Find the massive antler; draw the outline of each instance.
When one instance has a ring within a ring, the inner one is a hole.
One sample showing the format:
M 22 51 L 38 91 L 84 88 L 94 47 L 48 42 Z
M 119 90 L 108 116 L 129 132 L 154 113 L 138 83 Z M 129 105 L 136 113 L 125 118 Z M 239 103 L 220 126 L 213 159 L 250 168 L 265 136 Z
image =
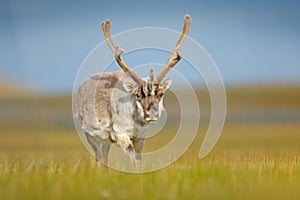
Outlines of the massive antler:
M 179 62 L 182 57 L 182 45 L 185 39 L 189 32 L 192 20 L 190 16 L 191 15 L 185 15 L 184 18 L 184 24 L 182 32 L 180 37 L 176 43 L 172 51 L 166 64 L 159 73 L 156 78 L 156 82 L 159 83 L 160 83 L 172 67 L 178 62 Z
M 111 49 L 114 54 L 116 60 L 120 66 L 124 71 L 127 74 L 138 84 L 143 84 L 144 82 L 140 77 L 129 68 L 121 56 L 123 54 L 123 50 L 118 46 L 116 46 L 111 38 L 110 29 L 111 25 L 111 21 L 109 20 L 104 21 L 106 22 L 101 22 L 101 26 L 103 30 L 104 34 L 104 37 L 108 45 Z

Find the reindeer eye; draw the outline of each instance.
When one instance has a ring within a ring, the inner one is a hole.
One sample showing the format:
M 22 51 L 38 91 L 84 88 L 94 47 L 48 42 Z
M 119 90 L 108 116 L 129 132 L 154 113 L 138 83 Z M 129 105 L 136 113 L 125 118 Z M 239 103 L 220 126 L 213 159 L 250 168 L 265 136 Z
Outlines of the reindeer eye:
M 141 92 L 141 97 L 144 98 L 146 97 L 146 95 L 144 91 L 143 92 L 143 88 L 142 86 L 140 90 Z
M 161 97 L 165 94 L 162 93 L 160 93 L 159 96 Z
M 143 94 L 136 94 L 136 97 L 139 98 L 144 98 L 147 97 Z

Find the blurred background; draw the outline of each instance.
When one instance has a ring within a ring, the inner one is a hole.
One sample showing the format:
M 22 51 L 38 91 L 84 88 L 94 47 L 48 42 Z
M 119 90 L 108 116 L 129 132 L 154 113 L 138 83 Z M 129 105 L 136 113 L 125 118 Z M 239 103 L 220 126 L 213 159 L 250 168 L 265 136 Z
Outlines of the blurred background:
M 0 2 L 0 140 L 0 156 L 7 157 L 24 155 L 29 156 L 43 154 L 51 156 L 59 156 L 68 153 L 75 156 L 87 154 L 80 142 L 73 124 L 71 105 L 71 93 L 77 70 L 90 51 L 104 39 L 98 22 L 110 18 L 113 23 L 112 34 L 138 27 L 163 27 L 181 31 L 183 17 L 187 12 L 192 16 L 193 20 L 190 36 L 205 48 L 218 66 L 226 87 L 228 106 L 227 118 L 223 133 L 215 151 L 253 151 L 261 148 L 267 151 L 281 151 L 300 150 L 300 45 L 300 1 L 271 1 L 266 0 L 242 1 L 233 0 L 225 1 L 218 0 L 206 1 L 124 1 L 62 1 L 52 0 L 36 1 L 7 0 Z M 210 116 L 210 99 L 206 88 L 201 85 L 195 86 L 201 110 L 201 120 L 198 138 L 194 143 L 198 147 L 206 131 Z M 166 97 L 165 102 L 169 114 L 176 111 L 177 103 Z M 149 140 L 148 150 L 155 149 L 151 144 L 159 145 L 162 140 L 158 137 Z M 130 59 L 143 61 L 143 57 L 130 56 Z M 167 57 L 159 62 L 165 63 Z M 171 126 L 164 130 L 173 130 Z M 169 139 L 175 135 L 169 134 Z

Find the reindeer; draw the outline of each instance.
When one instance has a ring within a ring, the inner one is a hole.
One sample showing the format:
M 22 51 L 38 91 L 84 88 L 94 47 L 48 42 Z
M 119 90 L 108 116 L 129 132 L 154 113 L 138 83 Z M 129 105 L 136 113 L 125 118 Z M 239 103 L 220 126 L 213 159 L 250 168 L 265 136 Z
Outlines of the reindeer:
M 163 96 L 170 86 L 172 81 L 168 80 L 162 81 L 172 67 L 182 59 L 182 45 L 189 32 L 192 19 L 189 15 L 185 15 L 183 30 L 169 57 L 168 61 L 155 78 L 153 69 L 150 69 L 150 77 L 146 78 L 141 78 L 132 70 L 127 65 L 122 57 L 123 51 L 120 47 L 115 45 L 110 34 L 111 21 L 107 20 L 101 24 L 106 42 L 114 54 L 116 61 L 122 69 L 121 71 L 105 72 L 96 74 L 88 79 L 78 88 L 76 105 L 77 109 L 76 117 L 85 133 L 88 142 L 91 146 L 95 154 L 96 161 L 107 164 L 109 153 L 112 143 L 116 143 L 130 159 L 135 164 L 142 162 L 142 152 L 144 144 L 144 137 L 150 124 L 154 123 L 160 118 L 162 110 L 164 110 L 163 103 Z

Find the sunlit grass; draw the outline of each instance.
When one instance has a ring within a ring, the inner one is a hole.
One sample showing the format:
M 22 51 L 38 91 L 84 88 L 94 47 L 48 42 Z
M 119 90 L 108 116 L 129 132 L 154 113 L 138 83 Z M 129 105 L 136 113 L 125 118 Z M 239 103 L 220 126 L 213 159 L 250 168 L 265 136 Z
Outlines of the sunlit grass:
M 299 198 L 300 178 L 300 159 L 295 155 L 279 155 L 265 156 L 253 154 L 253 155 L 242 154 L 237 158 L 232 157 L 213 155 L 203 160 L 198 159 L 191 154 L 168 168 L 156 172 L 137 175 L 123 173 L 101 167 L 95 164 L 94 160 L 86 158 L 44 159 L 34 159 L 2 160 L 0 166 L 0 193 L 3 199 L 52 199 L 56 198 L 73 199 L 103 198 L 122 199 L 197 199 L 201 198 L 236 199 L 281 199 L 286 198 L 291 199 L 295 199 Z
M 300 199 L 300 138 L 299 131 L 300 125 L 296 124 L 277 125 L 276 123 L 256 126 L 242 125 L 230 125 L 226 126 L 220 139 L 213 152 L 204 159 L 200 160 L 197 156 L 202 137 L 197 137 L 192 146 L 184 156 L 167 168 L 154 172 L 143 174 L 129 174 L 98 166 L 81 144 L 74 130 L 50 130 L 33 132 L 25 134 L 19 133 L 19 127 L 7 134 L 1 134 L 0 139 L 0 199 L 144 199 Z M 155 142 L 156 138 L 152 138 L 148 145 Z
M 143 174 L 130 174 L 116 171 L 102 166 L 98 166 L 92 157 L 83 146 L 73 127 L 70 96 L 47 97 L 27 95 L 21 98 L 10 95 L 0 98 L 0 199 L 129 199 L 281 199 L 300 199 L 300 127 L 298 111 L 300 107 L 300 99 L 299 86 L 273 86 L 275 87 L 233 88 L 227 88 L 227 120 L 221 136 L 213 151 L 205 158 L 200 160 L 198 155 L 208 124 L 210 106 L 209 93 L 205 90 L 197 90 L 202 118 L 198 133 L 192 145 L 184 155 L 173 164 L 159 171 Z M 146 140 L 145 152 L 157 150 L 173 139 L 178 127 L 171 123 L 172 127 L 168 126 L 155 136 Z M 165 102 L 169 110 L 168 115 L 172 114 L 175 104 L 174 98 L 166 95 Z M 185 134 L 193 134 L 187 130 Z

